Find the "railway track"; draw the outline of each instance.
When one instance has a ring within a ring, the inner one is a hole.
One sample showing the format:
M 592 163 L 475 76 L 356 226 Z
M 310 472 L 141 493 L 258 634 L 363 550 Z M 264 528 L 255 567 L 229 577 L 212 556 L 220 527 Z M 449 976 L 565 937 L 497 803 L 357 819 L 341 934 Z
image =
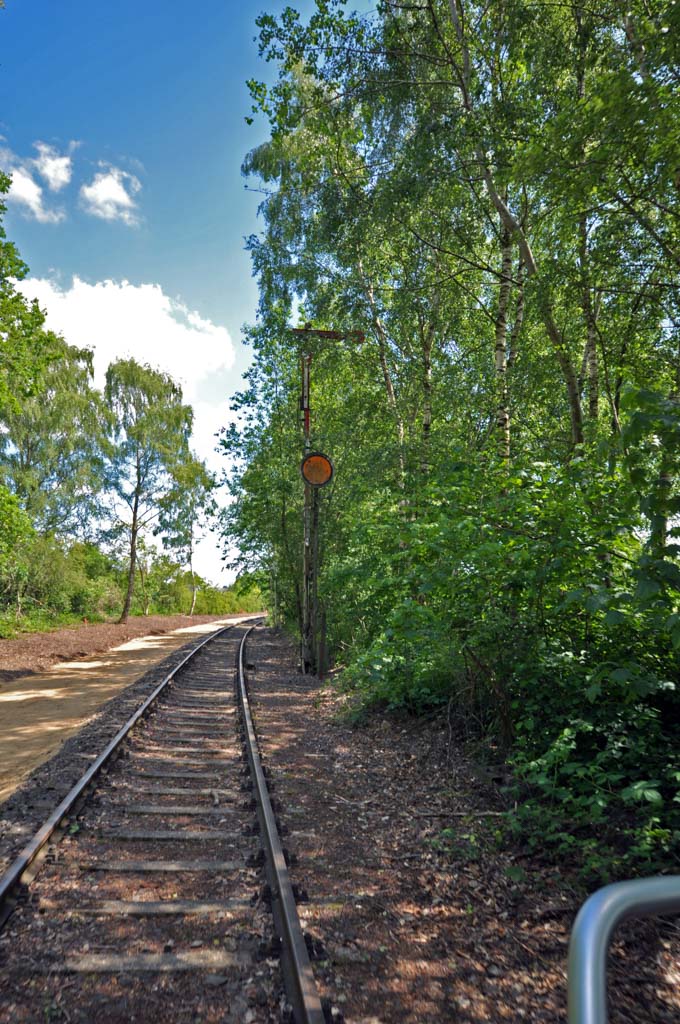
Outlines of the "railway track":
M 252 629 L 233 625 L 208 638 L 165 678 L 101 753 L 0 881 L 0 1023 L 58 1021 L 105 1024 L 140 1021 L 258 1024 L 292 1017 L 297 1024 L 322 1024 L 324 1017 L 315 987 L 258 750 L 247 698 L 244 643 Z

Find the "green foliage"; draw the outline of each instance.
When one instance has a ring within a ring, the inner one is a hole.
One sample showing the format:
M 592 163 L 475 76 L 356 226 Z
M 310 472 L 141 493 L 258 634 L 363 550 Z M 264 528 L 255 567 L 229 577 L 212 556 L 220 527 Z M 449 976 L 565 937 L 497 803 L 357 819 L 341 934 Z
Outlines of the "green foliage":
M 127 619 L 132 603 L 137 563 L 137 547 L 140 536 L 147 528 L 167 536 L 173 525 L 184 515 L 182 482 L 190 473 L 195 481 L 202 468 L 189 450 L 189 438 L 193 417 L 192 407 L 183 404 L 181 388 L 170 376 L 148 366 L 141 366 L 133 358 L 112 363 L 106 373 L 105 399 L 110 415 L 110 436 L 107 454 L 107 484 L 112 499 L 110 513 L 113 523 L 110 535 L 116 538 L 125 536 L 128 546 L 127 585 L 120 621 Z M 176 527 L 183 535 L 187 526 Z
M 139 570 L 143 598 L 132 609 L 137 612 L 182 612 L 221 613 L 259 606 L 261 599 L 256 586 L 217 590 L 195 576 L 192 565 L 194 543 L 214 513 L 215 481 L 188 447 L 193 411 L 182 402 L 181 388 L 166 374 L 124 359 L 108 367 L 105 396 L 92 387 L 92 351 L 76 348 L 44 329 L 45 314 L 36 303 L 27 304 L 12 283 L 28 271 L 0 224 L 0 635 L 13 635 L 19 630 L 37 630 L 72 621 L 108 619 L 123 607 L 125 616 L 131 610 L 138 549 L 142 551 Z M 175 555 L 175 561 L 143 546 L 143 531 L 157 534 Z M 0 174 L 0 196 L 9 189 L 10 178 Z M 119 542 L 127 536 L 127 560 Z M 101 524 L 106 510 L 109 524 Z
M 621 872 L 640 865 L 656 867 L 677 848 L 680 825 L 678 775 L 674 753 L 680 740 L 680 696 L 676 689 L 679 661 L 673 634 L 678 618 L 669 614 L 680 596 L 667 579 L 664 592 L 646 587 L 651 563 L 634 531 L 638 520 L 625 465 L 608 475 L 582 457 L 559 470 L 544 463 L 480 474 L 462 468 L 429 492 L 420 516 L 401 525 L 399 551 L 359 542 L 366 564 L 354 558 L 351 572 L 364 586 L 360 602 L 350 587 L 351 610 L 364 624 L 342 679 L 368 704 L 419 711 L 446 701 L 464 736 L 492 734 L 504 744 L 523 786 L 514 825 L 541 848 L 586 855 L 588 870 Z M 397 512 L 377 530 L 397 534 Z M 376 527 L 361 522 L 356 530 L 376 536 Z M 375 566 L 378 550 L 392 572 Z M 390 609 L 385 613 L 385 590 L 392 590 Z M 397 577 L 402 598 L 389 582 Z
M 45 317 L 36 302 L 28 303 L 14 287 L 13 280 L 25 278 L 28 269 L 21 259 L 14 244 L 8 241 L 1 220 L 6 210 L 6 204 L 0 200 L 0 419 L 8 412 L 16 412 L 19 408 L 21 399 L 39 393 L 45 371 L 57 354 L 59 341 L 53 333 L 44 330 Z M 12 180 L 0 171 L 0 198 L 8 192 Z
M 24 534 L 20 547 L 14 549 L 14 563 L 0 565 L 0 579 L 3 588 L 0 598 L 0 635 L 11 636 L 20 630 L 34 631 L 85 618 L 92 621 L 109 618 L 121 601 L 120 573 L 114 563 L 92 543 L 74 543 L 69 548 L 51 536 L 43 536 L 31 530 Z
M 3 419 L 4 430 L 0 435 L 0 473 L 19 499 L 37 529 L 44 533 L 83 534 L 92 529 L 98 509 L 98 498 L 103 486 L 103 447 L 107 414 L 100 394 L 92 386 L 92 352 L 71 347 L 58 338 L 54 343 L 52 360 L 42 373 L 39 392 L 8 408 Z
M 28 569 L 25 552 L 35 536 L 29 519 L 21 507 L 16 497 L 4 487 L 0 485 L 0 606 L 12 602 L 16 594 L 20 592 L 25 582 Z
M 443 705 L 462 739 L 484 737 L 499 747 L 516 769 L 518 810 L 512 825 L 531 841 L 596 873 L 668 867 L 677 853 L 678 805 L 672 753 L 678 746 L 680 436 L 678 354 L 678 117 L 676 16 L 664 3 L 597 8 L 543 6 L 540 19 L 518 0 L 500 5 L 436 0 L 418 10 L 387 3 L 360 19 L 340 3 L 319 2 L 307 22 L 292 8 L 259 18 L 261 54 L 280 68 L 275 84 L 250 83 L 254 111 L 269 119 L 271 138 L 245 157 L 244 173 L 257 176 L 264 190 L 262 235 L 248 240 L 261 291 L 258 324 L 248 332 L 255 358 L 234 408 L 238 420 L 223 437 L 234 500 L 223 519 L 225 536 L 240 548 L 239 564 L 264 571 L 277 618 L 299 624 L 302 491 L 297 473 L 302 441 L 298 418 L 300 341 L 287 329 L 292 322 L 365 334 L 365 344 L 319 340 L 312 351 L 312 443 L 335 459 L 334 485 L 321 495 L 319 596 L 327 615 L 329 644 L 357 706 L 422 712 Z

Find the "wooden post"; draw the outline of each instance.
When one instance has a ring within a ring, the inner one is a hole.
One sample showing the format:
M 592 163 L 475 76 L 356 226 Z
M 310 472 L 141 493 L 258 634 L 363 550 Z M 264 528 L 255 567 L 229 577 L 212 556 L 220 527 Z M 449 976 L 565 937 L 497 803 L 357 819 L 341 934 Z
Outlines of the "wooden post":
M 301 666 L 303 674 L 313 674 L 315 670 L 314 659 L 313 587 L 314 564 L 313 559 L 314 548 L 313 541 L 313 488 L 305 481 L 304 491 L 303 532 L 303 571 L 302 604 L 301 655 Z M 311 447 L 310 436 L 310 371 L 312 356 L 308 353 L 302 353 L 302 391 L 300 404 L 303 415 L 304 443 L 305 454 L 309 452 Z
M 317 674 L 319 669 L 318 654 L 318 626 L 319 622 L 318 593 L 319 547 L 319 515 L 320 495 L 317 488 L 312 488 L 311 503 L 310 558 L 309 587 L 310 609 L 310 639 L 311 661 L 310 670 L 311 674 Z
M 318 604 L 319 533 L 319 497 L 316 486 L 311 486 L 306 480 L 304 493 L 303 562 L 301 633 L 301 669 L 304 674 L 315 674 L 321 666 L 318 637 L 320 618 Z M 305 455 L 311 452 L 310 401 L 310 371 L 312 356 L 311 352 L 302 352 L 301 357 L 301 393 L 300 406 L 303 416 L 304 444 Z M 332 330 L 315 329 L 309 324 L 302 328 L 292 328 L 293 333 L 305 337 L 313 336 L 322 339 L 340 340 L 349 337 L 359 343 L 364 342 L 364 334 L 360 331 L 341 332 Z

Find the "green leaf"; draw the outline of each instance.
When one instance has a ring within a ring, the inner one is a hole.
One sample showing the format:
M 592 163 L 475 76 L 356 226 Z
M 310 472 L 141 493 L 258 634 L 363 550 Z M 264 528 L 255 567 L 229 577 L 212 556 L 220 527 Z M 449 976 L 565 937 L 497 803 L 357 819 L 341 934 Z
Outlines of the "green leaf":
M 649 578 L 643 578 L 638 581 L 636 591 L 637 595 L 641 600 L 646 601 L 660 593 L 661 587 L 657 581 Z
M 602 590 L 592 594 L 587 597 L 585 604 L 587 610 L 594 613 L 603 610 L 606 606 L 609 600 L 609 596 L 607 592 Z

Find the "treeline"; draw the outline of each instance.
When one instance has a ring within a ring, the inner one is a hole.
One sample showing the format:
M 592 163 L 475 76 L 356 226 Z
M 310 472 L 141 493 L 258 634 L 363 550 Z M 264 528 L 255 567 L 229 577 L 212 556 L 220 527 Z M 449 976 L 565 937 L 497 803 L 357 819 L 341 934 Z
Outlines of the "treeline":
M 219 613 L 250 609 L 260 603 L 257 586 L 240 586 L 227 593 L 207 584 L 193 572 L 194 543 L 214 517 L 216 481 L 189 447 L 193 412 L 183 401 L 181 389 L 167 374 L 129 359 L 110 364 L 103 393 L 93 386 L 92 352 L 72 346 L 45 328 L 45 316 L 36 302 L 28 303 L 13 284 L 28 271 L 0 226 L 0 635 L 11 635 L 16 629 L 37 628 L 78 618 L 125 620 L 130 613 Z M 0 175 L 0 193 L 6 193 L 10 179 Z M 151 543 L 152 536 L 163 542 L 163 554 Z
M 276 583 L 276 605 L 291 624 L 299 623 L 301 599 L 300 354 L 312 352 L 312 444 L 334 458 L 334 483 L 321 493 L 321 598 L 341 679 L 364 704 L 417 711 L 443 705 L 458 734 L 511 763 L 518 806 L 509 823 L 536 847 L 576 858 L 587 872 L 616 873 L 671 864 L 680 850 L 679 541 L 680 392 L 678 47 L 680 10 L 664 2 L 569 4 L 437 0 L 416 6 L 382 1 L 366 18 L 347 13 L 343 4 L 319 0 L 307 25 L 293 9 L 259 18 L 261 54 L 280 69 L 273 88 L 252 81 L 253 111 L 269 118 L 271 140 L 249 153 L 243 168 L 262 188 L 264 232 L 249 241 L 261 293 L 258 319 L 249 332 L 255 360 L 235 404 L 241 420 L 222 440 L 237 463 L 225 530 Z M 365 342 L 299 339 L 288 328 L 308 322 L 317 328 L 365 332 Z

